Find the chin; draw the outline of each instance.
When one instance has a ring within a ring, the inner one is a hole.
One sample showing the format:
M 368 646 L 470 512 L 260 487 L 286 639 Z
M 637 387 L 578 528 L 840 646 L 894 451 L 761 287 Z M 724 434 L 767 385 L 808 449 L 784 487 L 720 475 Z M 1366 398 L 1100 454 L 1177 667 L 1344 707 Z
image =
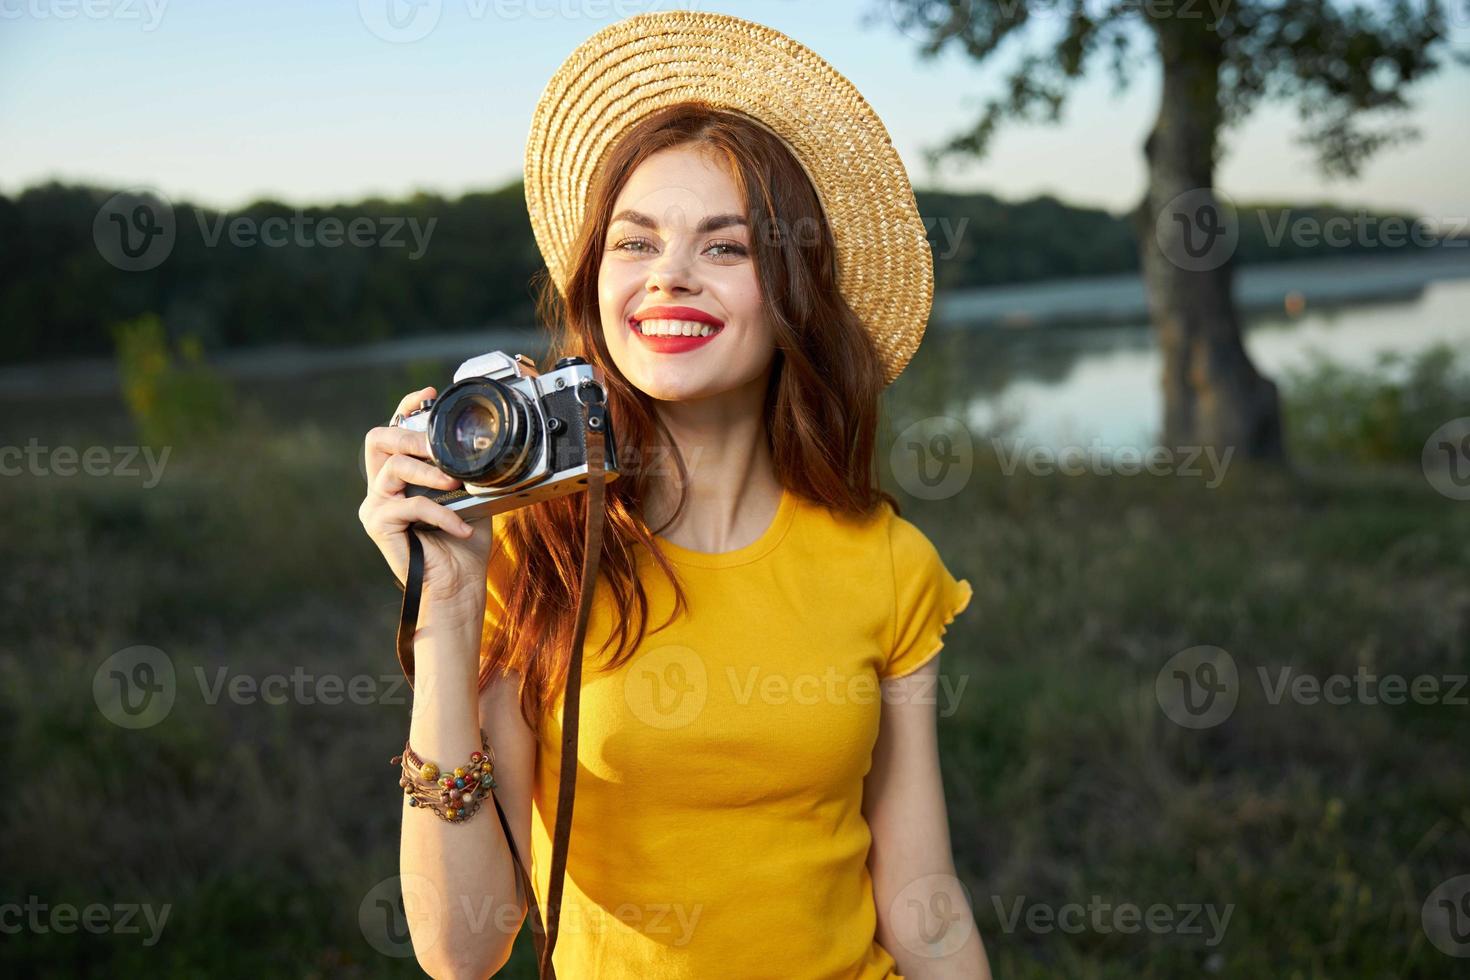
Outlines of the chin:
M 651 398 L 661 401 L 690 401 L 718 394 L 722 387 L 717 384 L 709 383 L 702 379 L 662 376 L 664 377 L 647 377 L 636 379 L 635 383 L 638 388 Z

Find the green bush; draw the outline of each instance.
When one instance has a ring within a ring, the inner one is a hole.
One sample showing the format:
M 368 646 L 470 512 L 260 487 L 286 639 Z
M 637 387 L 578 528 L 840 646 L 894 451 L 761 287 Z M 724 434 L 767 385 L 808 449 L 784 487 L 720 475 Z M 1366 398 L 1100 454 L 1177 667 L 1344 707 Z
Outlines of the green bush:
M 159 445 L 193 441 L 220 433 L 234 418 L 235 395 L 229 383 L 203 361 L 203 345 L 195 334 L 185 334 L 172 350 L 161 319 L 152 313 L 112 325 L 112 331 L 120 382 L 126 404 L 144 442 Z
M 1453 348 L 1441 343 L 1410 356 L 1380 351 L 1372 369 L 1347 367 L 1316 350 L 1308 367 L 1288 372 L 1282 377 L 1291 453 L 1304 460 L 1373 463 L 1419 460 L 1426 437 L 1446 422 L 1470 411 L 1470 374 Z

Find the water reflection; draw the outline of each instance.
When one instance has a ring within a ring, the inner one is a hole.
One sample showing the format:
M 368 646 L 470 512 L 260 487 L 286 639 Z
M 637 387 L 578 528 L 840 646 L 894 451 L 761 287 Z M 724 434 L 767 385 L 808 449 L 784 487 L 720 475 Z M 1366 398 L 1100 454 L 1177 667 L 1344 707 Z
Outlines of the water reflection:
M 1055 447 L 1100 442 L 1107 445 L 1147 447 L 1155 442 L 1161 410 L 1161 363 L 1149 326 L 1140 323 L 1119 327 L 933 328 L 911 365 L 894 385 L 892 396 L 904 418 L 946 414 L 962 419 L 978 437 L 1000 428 L 1029 443 Z M 1278 313 L 1247 317 L 1246 345 L 1256 364 L 1275 379 L 1287 369 L 1307 366 L 1315 351 L 1351 366 L 1370 366 L 1380 350 L 1413 353 L 1439 342 L 1470 350 L 1470 278 L 1432 281 L 1413 299 L 1310 310 L 1295 318 Z

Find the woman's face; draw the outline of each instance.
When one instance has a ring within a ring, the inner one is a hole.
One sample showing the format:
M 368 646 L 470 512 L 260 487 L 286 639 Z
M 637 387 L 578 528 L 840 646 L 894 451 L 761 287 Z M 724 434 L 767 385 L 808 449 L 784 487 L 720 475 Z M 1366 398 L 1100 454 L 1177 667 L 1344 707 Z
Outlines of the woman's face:
M 599 269 L 598 290 L 602 329 L 613 361 L 628 381 L 655 400 L 680 401 L 707 398 L 742 386 L 766 374 L 774 353 L 774 334 L 763 313 L 743 198 L 729 173 L 710 152 L 686 146 L 659 151 L 640 163 L 616 198 Z

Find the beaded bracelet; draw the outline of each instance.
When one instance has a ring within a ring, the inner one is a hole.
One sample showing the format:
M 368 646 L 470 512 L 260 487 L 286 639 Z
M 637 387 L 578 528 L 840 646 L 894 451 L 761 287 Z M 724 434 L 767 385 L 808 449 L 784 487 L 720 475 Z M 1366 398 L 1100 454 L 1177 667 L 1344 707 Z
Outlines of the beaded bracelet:
M 443 772 L 435 763 L 423 761 L 406 742 L 403 753 L 390 759 L 391 764 L 401 766 L 400 786 L 404 789 L 410 806 L 428 808 L 448 822 L 463 822 L 477 813 L 483 800 L 497 784 L 493 776 L 494 757 L 483 728 L 480 733 L 482 751 L 473 752 L 468 765 Z

